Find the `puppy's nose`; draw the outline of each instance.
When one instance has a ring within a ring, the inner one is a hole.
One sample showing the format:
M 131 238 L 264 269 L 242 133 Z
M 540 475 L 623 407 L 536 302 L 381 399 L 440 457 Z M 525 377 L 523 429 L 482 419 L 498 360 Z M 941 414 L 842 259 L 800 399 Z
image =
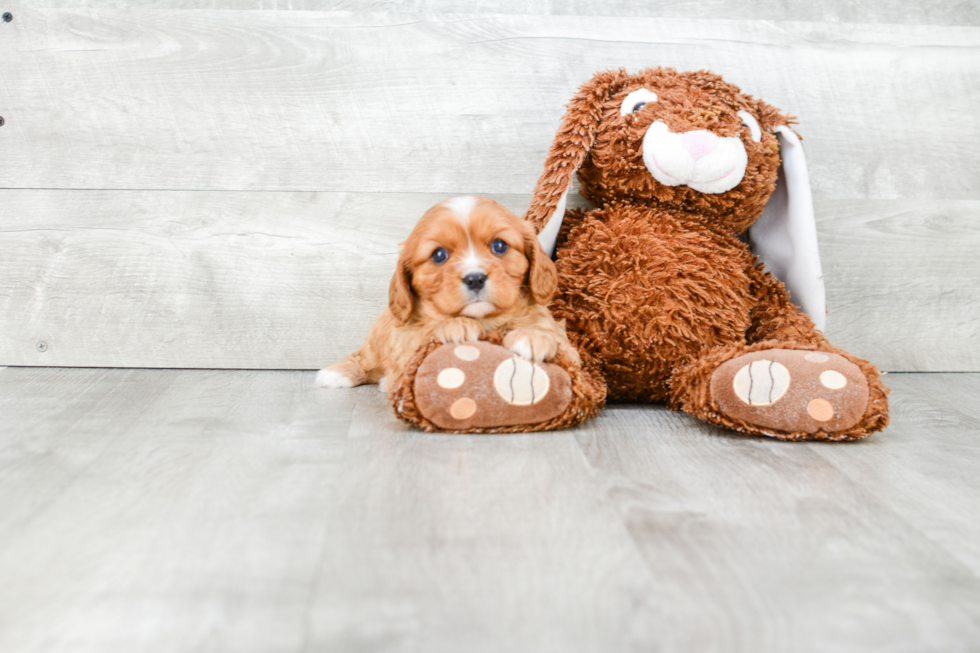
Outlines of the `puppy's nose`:
M 480 272 L 473 272 L 475 273 L 470 273 L 463 277 L 462 281 L 467 286 L 470 291 L 477 292 L 483 288 L 487 279 L 487 274 Z

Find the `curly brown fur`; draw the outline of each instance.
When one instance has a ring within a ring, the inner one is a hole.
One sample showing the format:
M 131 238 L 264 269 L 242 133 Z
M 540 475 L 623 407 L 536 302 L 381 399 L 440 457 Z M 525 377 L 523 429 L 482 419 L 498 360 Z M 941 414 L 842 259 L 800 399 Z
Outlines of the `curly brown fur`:
M 560 288 L 550 308 L 557 319 L 564 319 L 571 344 L 601 360 L 611 398 L 650 401 L 666 399 L 666 383 L 674 367 L 696 355 L 703 347 L 742 342 L 750 324 L 752 278 L 744 271 L 753 264 L 753 257 L 741 242 L 695 224 L 684 212 L 657 210 L 656 220 L 649 220 L 649 209 L 626 204 L 612 204 L 592 212 L 568 232 L 567 245 L 560 245 L 557 261 Z
M 596 74 L 588 83 L 584 84 L 569 104 L 545 164 L 545 171 L 536 184 L 532 202 L 524 217 L 539 231 L 543 228 L 548 219 L 569 187 L 572 175 L 582 166 L 594 143 L 597 129 L 610 94 L 629 81 L 629 77 L 623 69 Z
M 695 216 L 710 217 L 710 223 L 734 234 L 742 233 L 761 213 L 775 186 L 779 155 L 776 137 L 768 131 L 776 126 L 794 124 L 795 119 L 746 94 L 714 73 L 703 71 L 680 73 L 670 68 L 656 68 L 630 75 L 623 69 L 599 73 L 583 86 L 570 102 L 545 164 L 545 171 L 537 183 L 532 202 L 525 216 L 538 230 L 542 228 L 566 190 L 576 169 L 582 185 L 582 195 L 595 205 L 618 198 L 683 210 Z M 749 155 L 749 166 L 742 182 L 735 188 L 719 195 L 704 194 L 682 185 L 671 187 L 659 184 L 646 172 L 641 156 L 643 135 L 653 122 L 662 119 L 673 132 L 707 129 L 721 136 L 747 136 L 748 130 L 735 114 L 740 110 L 750 110 L 763 128 L 763 139 L 757 144 L 749 138 L 742 139 Z M 640 112 L 619 116 L 619 105 L 630 92 L 645 87 L 655 89 L 660 100 L 647 104 Z
M 567 211 L 557 241 L 558 290 L 551 308 L 557 318 L 566 320 L 569 339 L 606 379 L 611 399 L 664 400 L 706 421 L 740 431 L 791 439 L 855 439 L 884 428 L 888 421 L 887 392 L 873 365 L 831 346 L 809 318 L 792 303 L 784 285 L 769 274 L 738 236 L 757 220 L 773 192 L 780 163 L 779 144 L 773 129 L 796 121 L 707 71 L 682 72 L 660 67 L 631 75 L 622 69 L 598 73 L 578 91 L 569 104 L 525 217 L 540 232 L 548 223 L 577 169 L 583 195 L 599 209 Z M 858 424 L 838 433 L 775 433 L 723 416 L 709 401 L 707 381 L 720 364 L 747 352 L 779 348 L 836 352 L 859 367 L 867 379 L 870 395 L 866 412 Z M 672 135 L 706 131 L 721 139 L 739 139 L 748 161 L 738 185 L 704 193 L 682 183 L 670 186 L 655 180 L 643 154 L 644 136 L 657 120 L 665 124 Z M 628 110 L 625 99 L 640 88 L 656 93 L 656 99 Z M 739 111 L 749 113 L 761 130 L 757 143 Z

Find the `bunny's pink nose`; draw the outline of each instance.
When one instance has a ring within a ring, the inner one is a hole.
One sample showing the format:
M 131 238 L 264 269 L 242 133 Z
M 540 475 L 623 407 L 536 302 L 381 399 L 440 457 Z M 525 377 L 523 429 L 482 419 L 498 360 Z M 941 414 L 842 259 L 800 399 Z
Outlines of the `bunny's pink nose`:
M 686 150 L 696 161 L 714 151 L 717 146 L 719 139 L 716 135 L 709 131 L 705 130 L 687 131 L 681 135 L 681 140 Z

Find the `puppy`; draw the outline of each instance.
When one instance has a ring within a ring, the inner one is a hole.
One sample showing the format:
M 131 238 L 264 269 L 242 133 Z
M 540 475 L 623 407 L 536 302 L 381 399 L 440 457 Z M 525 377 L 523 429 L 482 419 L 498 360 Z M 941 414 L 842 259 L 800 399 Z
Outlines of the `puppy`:
M 387 379 L 398 376 L 418 349 L 433 336 L 443 343 L 475 341 L 489 332 L 499 331 L 504 334 L 503 345 L 517 355 L 538 362 L 553 358 L 560 349 L 578 362 L 578 354 L 568 341 L 563 327 L 554 320 L 546 307 L 557 288 L 556 267 L 540 246 L 532 227 L 494 200 L 467 196 L 441 202 L 426 212 L 401 247 L 400 257 L 389 290 L 389 306 L 373 325 L 364 344 L 347 359 L 318 371 L 316 383 L 333 389 L 377 382 L 385 392 Z

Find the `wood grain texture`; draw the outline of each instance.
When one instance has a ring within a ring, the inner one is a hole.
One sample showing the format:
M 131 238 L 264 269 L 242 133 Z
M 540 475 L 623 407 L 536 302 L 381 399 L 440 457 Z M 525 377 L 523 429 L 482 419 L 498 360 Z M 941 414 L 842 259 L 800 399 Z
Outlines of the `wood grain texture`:
M 937 651 L 971 651 L 980 628 L 975 529 L 963 512 L 977 510 L 977 481 L 963 474 L 980 460 L 980 447 L 975 437 L 979 414 L 975 398 L 954 408 L 947 402 L 937 405 L 935 392 L 964 396 L 975 390 L 978 375 L 888 375 L 896 408 L 893 423 L 884 433 L 852 445 L 780 447 L 762 439 L 748 439 L 642 406 L 617 406 L 590 428 L 576 434 L 598 477 L 608 479 L 609 493 L 657 582 L 651 631 L 666 634 L 662 650 Z M 961 457 L 948 473 L 941 470 L 949 457 Z M 908 596 L 929 597 L 924 604 L 910 605 Z M 958 642 L 946 639 L 953 632 L 965 634 Z
M 4 227 L 0 229 L 0 279 L 0 324 L 5 330 L 0 343 L 0 359 L 4 364 L 78 366 L 315 369 L 346 356 L 358 347 L 387 302 L 387 289 L 401 243 L 423 212 L 445 196 L 404 194 L 56 191 L 0 191 Z M 519 211 L 514 197 L 496 196 Z
M 316 390 L 309 372 L 6 368 L 0 376 L 0 650 L 24 653 L 90 650 L 379 651 L 727 651 L 753 653 L 796 651 L 972 651 L 980 637 L 980 536 L 973 517 L 980 509 L 979 375 L 892 375 L 894 421 L 887 431 L 855 444 L 796 444 L 735 436 L 656 406 L 614 405 L 595 421 L 568 432 L 507 436 L 428 435 L 403 427 L 374 388 L 339 391 Z
M 980 28 L 970 27 L 628 17 L 507 15 L 478 16 L 378 13 L 175 10 L 159 7 L 116 9 L 35 9 L 25 4 L 14 22 L 3 25 L 0 54 L 8 64 L 0 97 L 7 124 L 0 132 L 5 188 L 48 188 L 341 191 L 345 192 L 526 193 L 533 187 L 564 106 L 576 88 L 599 69 L 623 66 L 633 69 L 659 65 L 714 70 L 747 91 L 801 118 L 816 192 L 832 198 L 977 199 L 975 175 L 980 149 L 980 125 L 964 119 L 980 101 Z
M 977 8 L 972 3 L 930 4 L 785 5 L 776 15 L 793 20 L 701 20 L 706 14 L 670 17 L 685 5 L 661 5 L 645 18 L 621 3 L 518 3 L 510 14 L 462 15 L 454 2 L 412 4 L 419 13 L 351 12 L 344 3 L 184 3 L 178 6 L 78 3 L 13 4 L 14 22 L 0 24 L 0 56 L 8 63 L 0 90 L 0 146 L 5 154 L 0 194 L 0 364 L 253 368 L 314 368 L 351 352 L 381 309 L 397 245 L 426 206 L 467 191 L 494 196 L 522 212 L 569 94 L 598 68 L 660 65 L 714 69 L 758 96 L 800 116 L 813 183 L 829 291 L 829 334 L 835 342 L 889 370 L 979 371 L 976 247 L 980 124 L 964 119 L 980 101 L 980 27 L 940 26 L 956 17 L 968 25 Z M 748 14 L 768 4 L 731 4 Z
M 799 0 L 788 2 L 784 0 L 709 0 L 638 3 L 627 0 L 443 0 L 413 0 L 394 3 L 386 0 L 168 0 L 155 3 L 176 9 L 296 11 L 342 11 L 381 12 L 396 9 L 402 12 L 425 13 L 514 14 L 626 17 L 669 17 L 689 19 L 726 19 L 941 25 L 980 25 L 980 6 L 969 0 L 856 0 L 839 0 L 816 3 Z M 33 0 L 29 6 L 48 9 L 110 8 L 127 9 L 133 6 L 132 0 Z
M 325 536 L 322 508 L 333 497 L 352 409 L 349 398 L 315 392 L 307 374 L 184 371 L 179 374 L 141 370 L 34 370 L 9 368 L 1 373 L 3 417 L 0 530 L 0 650 L 13 651 L 143 650 L 302 650 L 304 611 Z
M 980 371 L 980 299 L 975 289 L 980 287 L 980 260 L 975 254 L 980 246 L 980 202 L 908 201 L 817 201 L 815 205 L 828 305 L 828 334 L 834 343 L 874 362 L 884 371 Z
M 871 441 L 872 446 L 860 448 L 852 454 L 848 449 L 818 448 L 819 454 L 857 483 L 880 504 L 915 528 L 928 533 L 931 540 L 955 556 L 960 563 L 975 574 L 980 567 L 980 525 L 974 516 L 980 501 L 980 487 L 973 464 L 980 454 L 980 410 L 977 399 L 980 395 L 980 375 L 900 374 L 885 377 L 894 390 L 892 399 L 894 427 L 886 431 L 884 438 Z
M 5 254 L 0 260 L 0 364 L 20 365 L 314 369 L 344 357 L 358 346 L 385 305 L 399 245 L 424 210 L 445 197 L 425 194 L 74 191 L 0 190 L 0 248 Z M 980 245 L 980 202 L 816 201 L 830 311 L 828 332 L 833 341 L 891 371 L 968 371 L 980 369 L 980 306 L 974 289 L 980 286 L 980 263 L 974 255 Z M 494 197 L 520 214 L 530 198 L 525 195 L 499 195 Z

